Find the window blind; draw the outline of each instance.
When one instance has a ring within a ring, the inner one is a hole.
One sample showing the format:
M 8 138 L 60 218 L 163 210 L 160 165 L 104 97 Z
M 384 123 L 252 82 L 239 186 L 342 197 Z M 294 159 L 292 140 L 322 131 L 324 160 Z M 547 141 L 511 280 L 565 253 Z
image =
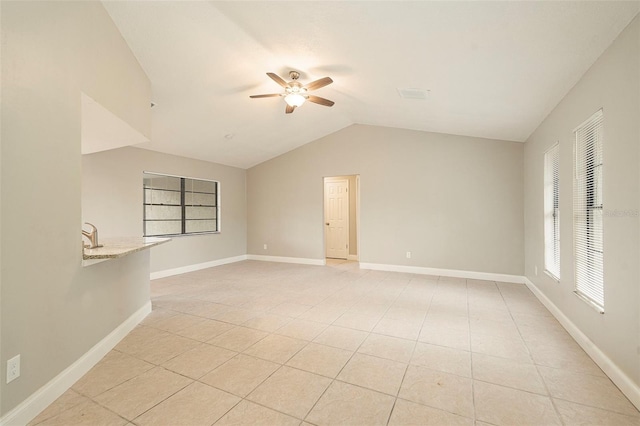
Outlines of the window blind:
M 545 152 L 544 159 L 544 217 L 545 269 L 555 278 L 559 280 L 560 276 L 560 238 L 559 229 L 560 225 L 559 208 L 559 145 L 557 144 Z
M 604 310 L 603 249 L 603 197 L 602 190 L 603 168 L 603 111 L 599 110 L 575 130 L 574 189 L 573 198 L 575 267 L 576 293 L 595 305 L 602 313 Z
M 144 196 L 143 225 L 144 236 L 155 236 L 180 235 L 219 232 L 218 182 L 212 181 L 144 172 L 143 177 Z

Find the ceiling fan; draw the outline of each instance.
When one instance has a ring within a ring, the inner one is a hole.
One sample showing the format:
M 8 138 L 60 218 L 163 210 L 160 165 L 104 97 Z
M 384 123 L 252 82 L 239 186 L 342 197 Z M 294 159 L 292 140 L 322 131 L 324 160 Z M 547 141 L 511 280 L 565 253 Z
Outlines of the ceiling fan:
M 293 80 L 287 83 L 284 79 L 273 73 L 266 74 L 277 83 L 284 88 L 284 93 L 273 94 L 251 95 L 250 98 L 283 97 L 286 103 L 285 113 L 289 114 L 293 112 L 296 107 L 300 107 L 307 100 L 317 104 L 330 107 L 334 105 L 333 101 L 320 97 L 308 94 L 309 91 L 315 90 L 331 84 L 334 81 L 329 77 L 325 77 L 314 81 L 303 86 L 298 80 L 300 76 L 299 72 L 295 71 L 290 71 L 289 76 Z

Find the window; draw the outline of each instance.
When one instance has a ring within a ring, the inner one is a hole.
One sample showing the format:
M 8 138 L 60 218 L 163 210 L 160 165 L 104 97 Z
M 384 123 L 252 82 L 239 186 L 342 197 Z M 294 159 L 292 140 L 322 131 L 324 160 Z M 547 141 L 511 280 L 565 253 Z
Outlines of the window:
M 544 156 L 544 218 L 545 270 L 557 280 L 560 278 L 560 243 L 559 224 L 560 220 L 559 215 L 559 146 L 557 143 L 547 151 Z
M 593 304 L 602 314 L 604 311 L 603 252 L 603 196 L 602 191 L 603 169 L 603 113 L 601 109 L 575 130 L 574 189 L 573 206 L 574 212 L 574 241 L 576 293 L 584 299 Z
M 215 181 L 202 180 L 144 172 L 143 177 L 144 203 L 144 236 L 160 236 L 194 234 L 219 232 L 219 183 Z

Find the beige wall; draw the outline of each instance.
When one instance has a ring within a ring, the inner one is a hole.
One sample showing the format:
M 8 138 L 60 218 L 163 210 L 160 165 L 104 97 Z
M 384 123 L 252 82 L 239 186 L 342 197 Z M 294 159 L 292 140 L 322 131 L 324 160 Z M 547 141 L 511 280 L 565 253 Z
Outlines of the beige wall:
M 143 207 L 142 172 L 147 171 L 196 178 L 220 181 L 220 194 L 221 233 L 211 234 L 176 237 L 169 243 L 151 249 L 151 271 L 154 272 L 202 263 L 214 260 L 246 254 L 246 194 L 245 181 L 246 171 L 242 169 L 135 148 L 129 147 L 82 156 L 82 219 L 98 226 L 100 237 L 131 235 L 142 236 Z
M 357 207 L 357 176 L 347 176 L 349 183 L 350 192 L 349 197 L 349 206 L 350 210 L 349 225 L 349 255 L 354 256 L 358 256 L 358 249 L 357 218 L 358 214 Z
M 4 134 L 2 130 L 2 119 L 1 110 L 4 106 L 0 105 L 0 237 L 2 234 L 3 225 L 2 216 L 3 207 L 2 196 L 3 175 L 2 170 L 2 139 Z M 4 80 L 2 78 L 3 70 L 1 65 L 2 63 L 2 50 L 0 47 L 0 101 L 2 98 L 2 88 Z M 2 328 L 0 323 L 0 364 L 6 361 L 5 360 L 2 349 L 3 348 L 2 339 Z M 0 322 L 3 318 L 2 313 L 2 273 L 0 272 Z M 0 2 L 0 46 L 4 35 L 5 33 L 1 31 L 2 19 L 2 2 Z M 0 385 L 0 418 L 2 418 L 3 412 L 2 408 L 3 392 L 6 390 Z M 0 242 L 0 271 L 2 271 L 2 245 Z M 0 379 L 2 374 L 6 374 L 6 370 L 0 369 Z
M 615 212 L 637 212 L 640 207 L 639 167 L 640 128 L 640 24 L 638 16 L 590 69 L 529 138 L 525 146 L 525 275 L 601 350 L 638 385 L 640 385 L 639 332 L 639 240 L 640 223 L 637 214 L 616 215 Z M 604 161 L 603 196 L 605 213 L 610 212 L 604 219 L 604 250 L 605 314 L 601 315 L 574 295 L 574 277 L 572 207 L 573 130 L 601 107 L 604 112 Z M 543 207 L 543 152 L 557 141 L 560 147 L 561 281 L 557 283 L 544 274 Z M 538 276 L 534 271 L 537 265 Z
M 80 108 L 81 92 L 85 92 L 141 133 L 150 135 L 150 82 L 99 2 L 2 2 L 1 28 L 2 32 L 1 190 L 2 206 L 1 330 L 0 387 L 2 396 L 0 415 L 5 414 L 74 362 L 149 300 L 148 252 L 83 268 L 81 264 L 81 119 Z M 9 384 L 5 383 L 7 359 L 21 353 L 21 377 Z
M 248 229 L 248 254 L 254 254 L 323 259 L 323 176 L 360 175 L 360 245 L 358 249 L 361 262 L 414 266 L 521 275 L 523 271 L 523 178 L 522 173 L 523 145 L 519 143 L 362 125 L 354 125 L 249 169 L 247 173 Z M 412 259 L 406 259 L 405 251 L 412 251 Z M 261 249 L 264 243 L 268 244 L 269 250 Z

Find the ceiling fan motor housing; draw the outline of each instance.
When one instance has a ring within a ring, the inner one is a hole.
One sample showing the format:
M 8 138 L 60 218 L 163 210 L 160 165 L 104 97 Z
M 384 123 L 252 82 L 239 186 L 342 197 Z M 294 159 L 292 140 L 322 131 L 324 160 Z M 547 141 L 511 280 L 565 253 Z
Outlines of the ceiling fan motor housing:
M 292 70 L 292 71 L 289 72 L 290 78 L 295 81 L 295 80 L 299 79 L 300 75 L 300 73 Z

